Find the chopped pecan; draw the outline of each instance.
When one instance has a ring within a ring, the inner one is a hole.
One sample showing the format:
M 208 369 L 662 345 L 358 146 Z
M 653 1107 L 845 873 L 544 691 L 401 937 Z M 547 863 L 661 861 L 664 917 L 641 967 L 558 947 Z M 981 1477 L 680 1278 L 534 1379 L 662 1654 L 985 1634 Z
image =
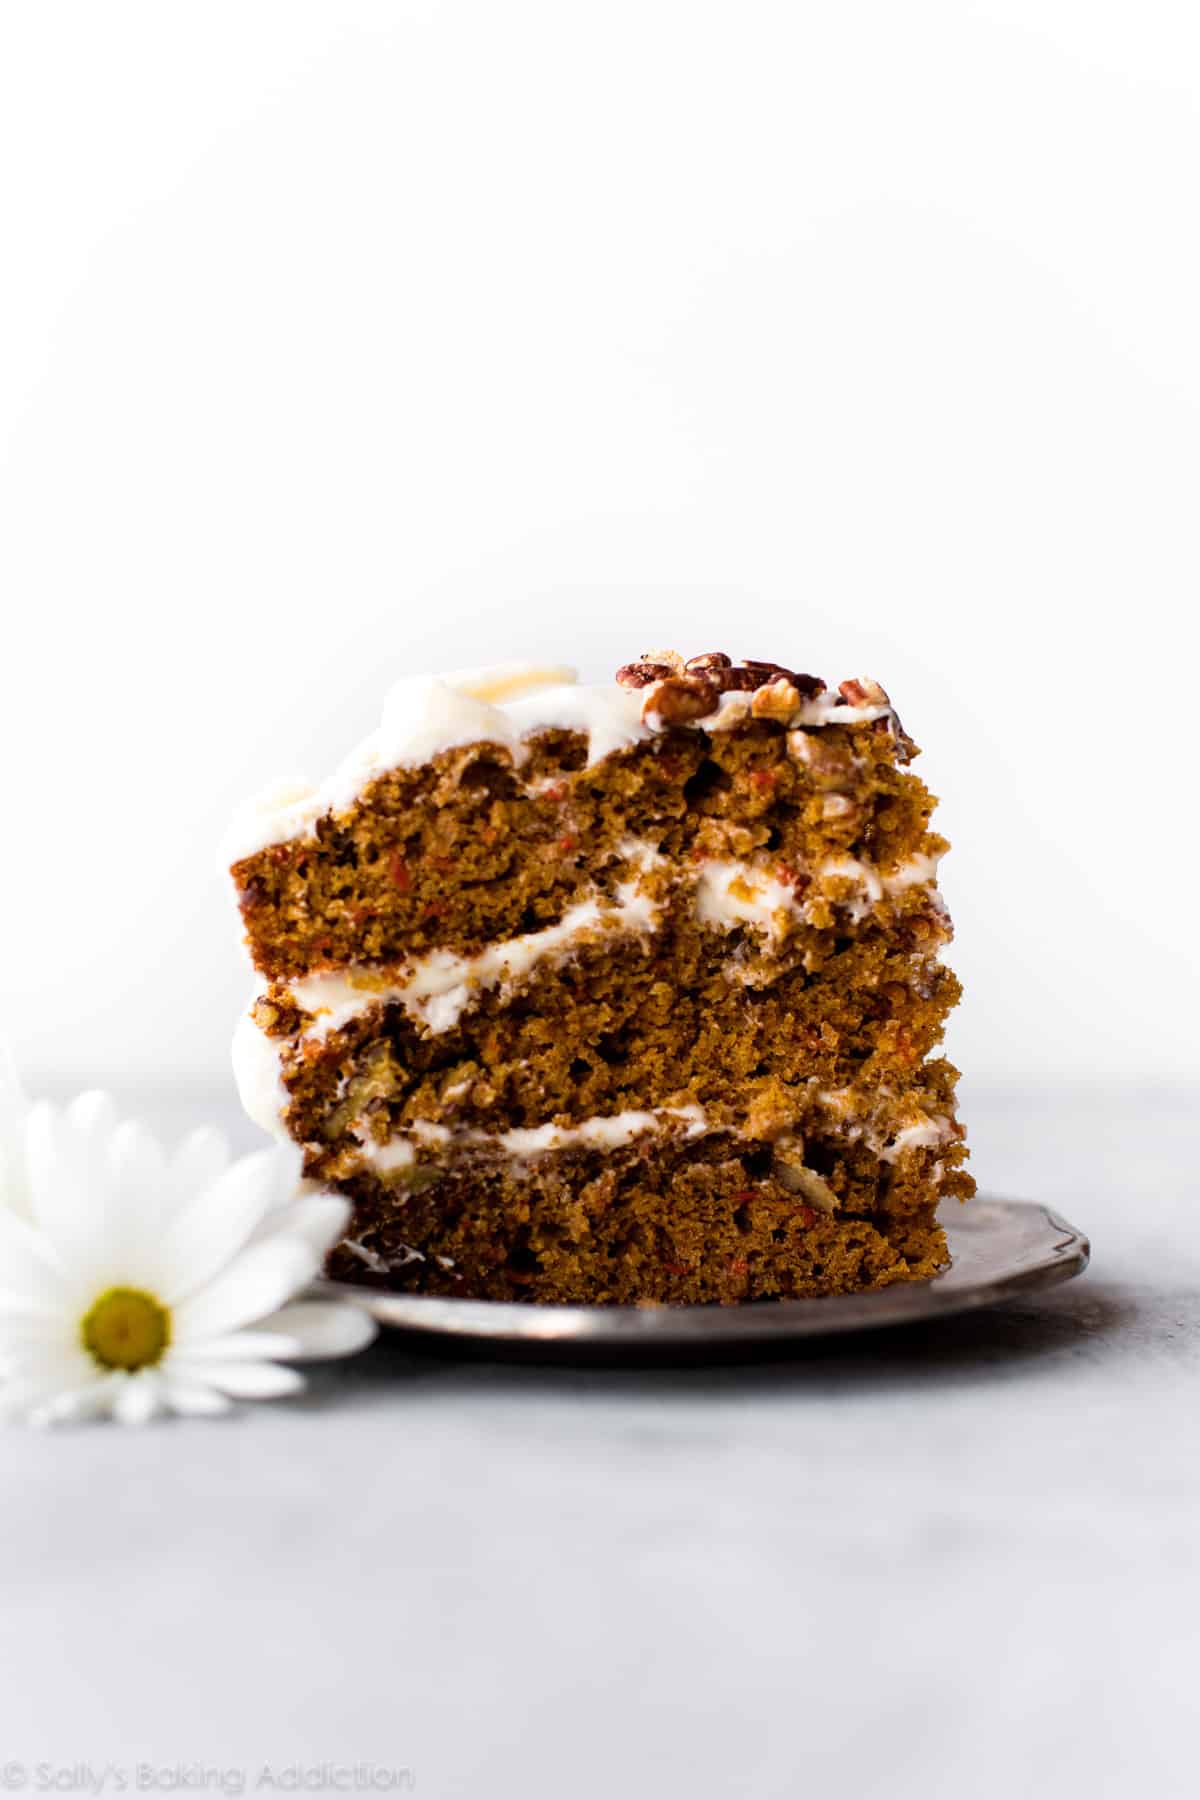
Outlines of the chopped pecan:
M 797 728 L 789 731 L 787 740 L 789 755 L 809 769 L 815 785 L 820 789 L 838 787 L 853 781 L 855 767 L 852 751 L 845 745 L 831 742 L 826 732 L 820 729 Z
M 917 744 L 905 730 L 899 716 L 893 709 L 886 720 L 896 747 L 896 761 L 903 765 L 912 761 L 920 753 Z
M 814 1171 L 804 1166 L 802 1141 L 795 1144 L 776 1144 L 772 1172 L 775 1178 L 788 1192 L 802 1195 L 809 1205 L 822 1212 L 833 1213 L 837 1208 L 837 1198 L 827 1182 Z
M 800 696 L 790 680 L 785 676 L 780 675 L 755 691 L 752 702 L 752 712 L 755 718 L 770 719 L 785 725 L 791 721 L 800 705 Z
M 622 666 L 617 672 L 616 681 L 625 688 L 640 689 L 671 676 L 673 671 L 669 666 L 660 662 L 648 661 L 639 661 Z
M 703 675 L 671 676 L 658 682 L 649 690 L 643 703 L 642 718 L 648 722 L 655 717 L 667 726 L 686 724 L 707 716 L 716 708 L 719 698 L 717 687 Z
M 266 1035 L 272 1035 L 280 1015 L 280 1009 L 264 997 L 258 997 L 251 1009 L 251 1014 L 260 1030 Z
M 887 694 L 880 684 L 869 678 L 851 679 L 839 683 L 839 693 L 846 704 L 854 707 L 869 706 L 888 706 L 890 702 Z
M 825 683 L 814 676 L 795 672 L 781 664 L 763 659 L 747 659 L 737 666 L 725 652 L 706 652 L 685 660 L 676 652 L 669 650 L 646 651 L 638 660 L 626 665 L 618 672 L 617 679 L 625 687 L 640 687 L 669 676 L 687 677 L 697 675 L 703 676 L 714 683 L 719 694 L 730 692 L 753 692 L 780 679 L 789 680 L 802 700 L 812 700 L 825 690 Z
M 850 820 L 857 814 L 858 808 L 855 802 L 846 795 L 838 793 L 826 793 L 822 800 L 822 818 L 826 820 L 837 819 Z

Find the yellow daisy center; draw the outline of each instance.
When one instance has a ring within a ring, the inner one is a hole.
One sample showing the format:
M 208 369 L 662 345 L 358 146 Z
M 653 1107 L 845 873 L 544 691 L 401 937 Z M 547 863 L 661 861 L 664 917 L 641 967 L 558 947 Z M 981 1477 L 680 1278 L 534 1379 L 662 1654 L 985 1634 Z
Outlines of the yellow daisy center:
M 114 1287 L 105 1291 L 94 1303 L 82 1321 L 81 1334 L 83 1346 L 103 1368 L 135 1370 L 157 1363 L 170 1340 L 170 1314 L 148 1293 L 134 1288 Z

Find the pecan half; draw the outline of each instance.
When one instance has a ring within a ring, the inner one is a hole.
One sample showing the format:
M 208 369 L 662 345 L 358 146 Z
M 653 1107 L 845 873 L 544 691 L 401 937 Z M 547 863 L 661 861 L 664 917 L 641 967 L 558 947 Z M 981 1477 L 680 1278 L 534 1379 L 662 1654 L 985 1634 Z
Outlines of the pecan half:
M 684 660 L 680 654 L 672 650 L 651 650 L 641 654 L 640 660 L 664 665 L 673 673 L 681 675 L 685 672 Z
M 802 700 L 811 700 L 824 691 L 826 684 L 818 678 L 805 673 L 799 673 L 778 664 L 756 659 L 746 659 L 744 671 L 734 671 L 745 675 L 745 679 L 737 685 L 752 688 L 756 688 L 783 677 L 791 682 Z
M 732 665 L 731 657 L 721 652 L 713 652 L 700 654 L 687 660 L 685 667 L 687 673 L 704 673 L 709 674 L 730 669 Z
M 649 723 L 654 716 L 666 726 L 686 724 L 706 716 L 715 710 L 719 699 L 717 687 L 703 675 L 670 676 L 658 682 L 647 694 L 643 703 L 642 716 Z

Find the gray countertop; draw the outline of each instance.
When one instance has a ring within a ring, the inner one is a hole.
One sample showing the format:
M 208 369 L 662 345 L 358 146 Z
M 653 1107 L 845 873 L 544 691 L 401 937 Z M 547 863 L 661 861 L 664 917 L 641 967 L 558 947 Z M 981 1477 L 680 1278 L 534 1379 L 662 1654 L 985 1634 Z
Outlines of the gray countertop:
M 43 1792 L 351 1790 L 447 1796 L 790 1795 L 1192 1794 L 1200 1650 L 1200 1284 L 1194 1094 L 1105 1090 L 966 1096 L 978 1178 L 993 1192 L 1048 1201 L 1093 1236 L 1093 1269 L 1078 1282 L 1004 1310 L 723 1367 L 642 1370 L 517 1366 L 381 1342 L 354 1363 L 317 1368 L 304 1399 L 166 1428 L 5 1434 L 0 1785 Z

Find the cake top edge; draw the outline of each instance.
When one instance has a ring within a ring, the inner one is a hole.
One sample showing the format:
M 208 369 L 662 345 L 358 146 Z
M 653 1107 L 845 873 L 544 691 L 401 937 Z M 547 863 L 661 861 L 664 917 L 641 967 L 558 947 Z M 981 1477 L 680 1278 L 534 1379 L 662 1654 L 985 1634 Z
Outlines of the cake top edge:
M 675 727 L 725 731 L 748 719 L 770 720 L 789 728 L 865 723 L 887 718 L 903 761 L 915 751 L 881 685 L 867 678 L 846 680 L 831 690 L 824 681 L 776 663 L 749 659 L 739 663 L 717 651 L 686 660 L 673 651 L 653 651 L 620 668 L 611 682 L 581 684 L 576 669 L 563 665 L 513 662 L 402 678 L 386 695 L 381 725 L 318 787 L 299 780 L 274 785 L 238 810 L 222 845 L 223 861 L 231 866 L 278 844 L 308 835 L 323 815 L 348 809 L 371 781 L 392 768 L 422 766 L 442 752 L 485 741 L 506 746 L 518 764 L 528 753 L 525 740 L 536 733 L 555 729 L 580 733 L 588 739 L 590 764 Z

